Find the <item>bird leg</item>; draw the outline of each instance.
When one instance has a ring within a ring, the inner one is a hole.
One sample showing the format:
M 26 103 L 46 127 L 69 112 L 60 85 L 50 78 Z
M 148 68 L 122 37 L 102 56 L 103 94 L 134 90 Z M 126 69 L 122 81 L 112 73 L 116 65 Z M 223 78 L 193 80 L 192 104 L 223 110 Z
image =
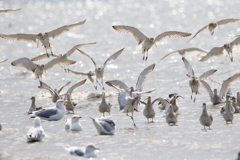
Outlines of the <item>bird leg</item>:
M 195 103 L 197 93 L 196 95 L 195 93 L 195 97 L 193 102 Z
M 52 52 L 50 44 L 49 43 L 49 47 L 52 55 L 53 57 L 53 52 Z
M 192 90 L 191 99 L 192 100 L 193 91 Z
M 128 111 L 126 115 L 129 116 L 132 120 L 135 127 L 137 127 L 134 121 L 133 117 L 133 113 L 132 111 L 132 116 L 128 115 Z
M 103 79 L 101 79 L 102 87 L 103 90 L 105 90 L 103 82 Z
M 214 32 L 214 31 L 210 34 L 213 36 Z

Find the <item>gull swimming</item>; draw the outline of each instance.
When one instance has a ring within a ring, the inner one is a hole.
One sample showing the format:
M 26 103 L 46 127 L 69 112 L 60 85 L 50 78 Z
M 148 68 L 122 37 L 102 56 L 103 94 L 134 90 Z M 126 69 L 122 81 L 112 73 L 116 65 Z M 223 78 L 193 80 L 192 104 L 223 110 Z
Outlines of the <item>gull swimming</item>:
M 142 44 L 142 54 L 144 54 L 143 59 L 144 60 L 146 61 L 148 57 L 148 51 L 153 45 L 154 44 L 159 41 L 165 38 L 180 38 L 189 36 L 192 34 L 188 33 L 175 31 L 167 31 L 162 33 L 158 35 L 154 38 L 155 37 L 148 37 L 144 35 L 141 31 L 134 27 L 123 25 L 116 25 L 111 27 L 116 30 L 116 31 L 124 33 L 130 33 L 135 38 L 138 43 L 138 45 Z
M 22 9 L 20 8 L 16 9 L 8 9 L 0 10 L 0 13 L 6 13 L 20 10 Z
M 41 125 L 41 122 L 39 117 L 38 117 L 34 118 L 34 120 L 33 124 L 34 124 L 33 128 L 30 128 L 28 131 L 26 137 L 27 135 L 27 140 L 28 142 L 32 142 L 41 141 L 45 136 L 44 130 L 43 129 Z
M 181 49 L 171 52 L 167 54 L 161 59 L 160 59 L 158 63 L 160 62 L 165 58 L 170 55 L 174 53 L 179 53 L 179 56 L 180 54 L 183 58 L 184 57 L 186 52 L 192 52 L 197 51 L 203 53 L 209 53 L 205 51 L 198 48 L 184 48 L 186 49 Z
M 103 135 L 113 135 L 116 129 L 116 127 L 114 121 L 108 118 L 93 118 L 89 117 L 93 120 L 93 123 L 97 130 L 98 134 Z
M 83 129 L 81 124 L 79 123 L 79 119 L 83 118 L 82 117 L 77 115 L 73 115 L 71 119 L 67 119 L 65 125 L 65 130 L 78 131 L 82 131 Z
M 211 125 L 213 121 L 213 119 L 212 115 L 207 112 L 206 103 L 203 103 L 202 109 L 202 113 L 199 119 L 200 122 L 204 127 L 205 130 L 205 126 L 210 128 Z
M 104 114 L 102 115 L 105 116 L 104 113 L 107 112 L 108 112 L 109 116 L 111 111 L 111 107 L 112 105 L 111 104 L 106 102 L 105 93 L 106 92 L 102 92 L 102 100 L 98 108 L 100 113 Z
M 200 80 L 201 85 L 205 88 L 208 93 L 210 97 L 211 101 L 213 104 L 214 105 L 221 103 L 222 103 L 222 99 L 225 97 L 227 92 L 231 86 L 232 85 L 236 83 L 236 82 L 240 80 L 240 73 L 238 73 L 234 74 L 234 75 L 230 77 L 222 83 L 221 88 L 219 94 L 217 93 L 217 89 L 212 90 L 209 85 L 209 84 L 204 81 L 205 80 Z
M 196 95 L 199 94 L 199 90 L 200 82 L 202 79 L 207 78 L 216 72 L 218 70 L 212 69 L 208 71 L 203 73 L 199 78 L 195 76 L 193 69 L 189 62 L 183 57 L 182 58 L 182 59 L 184 63 L 186 69 L 188 73 L 187 75 L 190 79 L 189 81 L 189 85 L 191 89 L 192 93 L 191 96 L 191 100 L 192 98 L 193 93 L 195 93 L 195 97 L 193 102 L 195 102 L 196 98 Z
M 64 149 L 70 153 L 70 154 L 74 156 L 78 156 L 88 158 L 93 157 L 97 157 L 96 153 L 93 151 L 98 150 L 100 149 L 96 147 L 92 144 L 88 144 L 90 145 L 87 145 L 85 151 L 83 151 L 80 149 L 78 148 L 80 147 L 71 146 L 67 145 Z
M 226 106 L 225 110 L 223 114 L 223 117 L 226 122 L 226 123 L 231 122 L 231 125 L 234 117 L 235 108 L 234 110 L 234 107 L 232 106 L 232 102 L 229 98 L 226 102 Z
M 102 88 L 104 91 L 103 78 L 104 70 L 107 64 L 108 63 L 109 63 L 114 60 L 118 57 L 119 57 L 122 52 L 125 49 L 123 48 L 112 55 L 104 62 L 103 66 L 97 66 L 96 62 L 87 54 L 82 51 L 78 49 L 77 50 L 84 55 L 91 59 L 91 60 L 95 66 L 95 68 L 96 82 L 95 89 L 97 89 L 97 84 L 98 84 L 103 87 Z M 101 80 L 101 84 L 100 84 L 98 80 Z
M 42 107 L 37 107 L 35 103 L 35 98 L 33 95 L 30 99 L 32 100 L 31 105 L 28 111 L 27 112 L 28 114 L 32 114 L 33 111 L 36 111 L 42 109 Z
M 207 28 L 208 28 L 208 29 L 211 33 L 212 36 L 214 34 L 214 30 L 217 26 L 224 25 L 230 23 L 232 23 L 240 21 L 240 19 L 236 19 L 230 18 L 232 19 L 226 19 L 214 22 L 212 22 L 200 29 L 188 42 L 192 40 L 193 38 L 197 36 L 197 34 L 198 34 Z
M 74 24 L 68 25 L 63 26 L 53 30 L 49 32 L 45 32 L 37 34 L 28 34 L 22 33 L 6 35 L 7 34 L 0 34 L 0 37 L 8 40 L 15 41 L 19 41 L 36 42 L 38 39 L 38 42 L 41 41 L 43 47 L 45 48 L 45 49 L 47 53 L 47 49 L 50 49 L 51 53 L 53 54 L 52 50 L 51 52 L 52 45 L 49 40 L 49 38 L 55 38 L 66 32 L 71 30 L 75 28 L 84 24 L 86 20 L 86 19 L 82 21 Z
M 33 116 L 36 116 L 41 118 L 42 119 L 50 121 L 57 121 L 63 118 L 65 114 L 66 110 L 65 106 L 64 105 L 64 100 L 60 99 L 56 102 L 56 108 L 48 109 L 41 110 L 33 113 Z M 70 103 L 69 101 L 65 101 L 65 103 Z

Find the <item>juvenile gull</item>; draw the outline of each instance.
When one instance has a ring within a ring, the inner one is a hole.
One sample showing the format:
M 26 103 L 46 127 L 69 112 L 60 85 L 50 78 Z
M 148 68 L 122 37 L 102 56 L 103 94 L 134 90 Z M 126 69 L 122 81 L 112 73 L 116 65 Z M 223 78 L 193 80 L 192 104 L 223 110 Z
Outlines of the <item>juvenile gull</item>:
M 226 123 L 231 122 L 232 123 L 234 116 L 235 109 L 234 108 L 232 105 L 232 101 L 230 99 L 228 100 L 227 100 L 226 104 L 226 108 L 223 114 L 223 117 L 226 122 Z
M 35 98 L 33 95 L 30 99 L 32 100 L 31 105 L 28 111 L 27 112 L 28 114 L 32 114 L 33 111 L 36 111 L 42 109 L 42 107 L 37 107 L 35 103 Z
M 104 113 L 107 112 L 108 112 L 109 116 L 110 115 L 111 109 L 111 104 L 106 102 L 105 93 L 106 92 L 102 92 L 102 100 L 98 108 L 100 113 L 104 114 L 102 115 L 105 116 Z
M 21 8 L 17 9 L 8 9 L 0 10 L 0 13 L 8 13 L 9 12 L 21 10 Z
M 65 130 L 78 131 L 82 131 L 83 130 L 82 126 L 79 122 L 80 117 L 81 118 L 83 118 L 77 115 L 73 115 L 71 119 L 67 119 L 65 125 Z
M 186 69 L 188 73 L 187 75 L 190 79 L 189 81 L 189 85 L 191 89 L 192 93 L 191 96 L 191 100 L 192 98 L 193 93 L 195 93 L 195 94 L 194 103 L 196 99 L 196 95 L 199 94 L 199 90 L 200 82 L 202 79 L 207 78 L 216 72 L 218 70 L 212 69 L 208 71 L 203 73 L 199 78 L 195 76 L 194 72 L 192 67 L 187 60 L 183 57 L 182 58 L 182 59 L 184 63 Z
M 167 123 L 169 124 L 167 125 L 172 125 L 170 124 L 175 125 L 178 121 L 177 116 L 173 109 L 173 107 L 174 106 L 170 105 L 168 111 L 166 115 L 166 119 L 165 117 Z
M 8 40 L 15 41 L 19 41 L 36 42 L 38 39 L 38 44 L 40 40 L 43 46 L 45 49 L 47 53 L 47 49 L 50 49 L 51 51 L 52 46 L 49 40 L 51 38 L 55 38 L 66 32 L 71 30 L 75 28 L 84 24 L 86 20 L 86 19 L 82 21 L 74 24 L 68 25 L 63 26 L 53 30 L 49 32 L 47 32 L 36 34 L 26 34 L 22 33 L 6 35 L 7 34 L 0 34 L 0 37 Z M 51 52 L 53 55 L 52 51 Z
M 188 33 L 175 31 L 167 31 L 162 33 L 158 35 L 154 38 L 155 37 L 148 37 L 146 36 L 140 31 L 136 28 L 134 27 L 123 25 L 114 25 L 116 26 L 112 26 L 116 31 L 124 33 L 130 33 L 135 38 L 138 43 L 138 45 L 141 44 L 142 46 L 141 45 L 142 54 L 144 54 L 143 59 L 144 60 L 146 61 L 148 57 L 148 51 L 153 45 L 154 44 L 159 41 L 165 38 L 180 38 L 189 36 L 192 34 Z
M 97 156 L 94 151 L 97 150 L 98 150 L 100 149 L 96 147 L 92 144 L 88 144 L 90 145 L 87 145 L 85 151 L 83 151 L 77 147 L 73 146 L 69 146 L 69 145 L 65 147 L 65 150 L 69 152 L 70 154 L 74 156 L 78 156 L 88 158 L 93 157 L 97 157 Z
M 45 134 L 43 128 L 42 129 L 40 118 L 36 117 L 35 119 L 34 117 L 34 121 L 33 125 L 34 124 L 33 128 L 30 128 L 28 131 L 26 137 L 27 135 L 27 141 L 30 142 L 41 141 L 45 136 Z
M 96 62 L 87 54 L 82 51 L 78 49 L 77 50 L 84 55 L 91 59 L 91 60 L 95 66 L 95 68 L 96 82 L 95 89 L 97 89 L 97 84 L 98 84 L 103 87 L 102 88 L 104 91 L 103 78 L 104 70 L 107 64 L 108 63 L 109 63 L 114 60 L 118 57 L 119 57 L 122 52 L 125 49 L 123 48 L 112 55 L 104 62 L 103 66 L 97 66 Z M 98 80 L 101 80 L 101 84 L 100 84 Z
M 213 119 L 212 115 L 207 112 L 206 104 L 204 102 L 202 108 L 202 113 L 199 119 L 200 122 L 204 127 L 205 130 L 205 126 L 210 128 L 211 125 L 213 121 Z
M 93 118 L 89 117 L 93 120 L 93 123 L 95 126 L 97 130 L 98 134 L 103 135 L 113 135 L 115 131 L 116 128 L 115 125 L 114 121 L 110 120 L 112 119 L 106 118 Z
M 211 33 L 212 36 L 214 33 L 214 29 L 218 26 L 226 24 L 240 21 L 240 19 L 236 19 L 230 18 L 232 19 L 226 19 L 214 22 L 212 22 L 200 29 L 188 42 L 192 40 L 193 38 L 197 36 L 197 34 L 198 34 L 207 28 L 208 28 L 208 29 Z

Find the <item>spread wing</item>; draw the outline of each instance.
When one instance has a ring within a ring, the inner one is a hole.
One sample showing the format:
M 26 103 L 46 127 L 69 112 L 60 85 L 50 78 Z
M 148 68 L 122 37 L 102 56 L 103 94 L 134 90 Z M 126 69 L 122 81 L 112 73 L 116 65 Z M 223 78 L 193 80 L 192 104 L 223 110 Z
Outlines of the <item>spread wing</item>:
M 197 36 L 197 34 L 198 34 L 204 30 L 209 26 L 209 24 L 205 26 L 198 31 L 188 42 L 192 40 L 193 38 Z
M 61 58 L 63 57 L 61 57 L 53 59 L 46 64 L 44 65 L 44 69 L 45 71 L 50 69 L 55 66 L 59 65 L 62 66 L 71 65 L 76 63 L 77 62 L 72 60 Z
M 204 61 L 205 61 L 214 56 L 218 56 L 223 55 L 224 47 L 215 47 L 213 48 L 208 52 L 206 56 L 202 57 L 199 61 L 203 62 Z
M 210 99 L 212 99 L 214 94 L 213 93 L 209 85 L 208 86 L 208 82 L 207 84 L 204 80 L 201 80 L 199 81 L 201 86 L 207 91 L 210 97 Z
M 84 24 L 86 20 L 86 19 L 82 21 L 81 22 L 69 25 L 66 25 L 53 30 L 49 32 L 48 31 L 48 36 L 54 38 L 59 36 L 64 33 L 73 29 Z
M 111 26 L 117 31 L 123 33 L 130 33 L 132 36 L 133 34 L 133 36 L 139 44 L 147 38 L 143 33 L 136 28 L 134 27 L 122 25 L 114 25 L 116 26 Z
M 10 9 L 0 10 L 0 13 L 8 13 L 9 12 L 21 10 L 21 8 L 17 9 Z
M 66 94 L 67 95 L 68 93 L 71 97 L 71 95 L 73 91 L 73 90 L 82 85 L 86 82 L 87 79 L 85 79 L 75 84 L 70 88 L 69 89 Z M 66 97 L 65 95 L 65 97 L 64 100 Z
M 23 67 L 30 71 L 34 72 L 37 68 L 37 65 L 27 58 L 25 57 L 23 58 L 21 58 L 16 60 L 11 63 L 13 66 L 19 67 Z
M 37 61 L 51 57 L 58 57 L 58 55 L 52 54 L 54 55 L 47 53 L 43 53 L 45 54 L 42 54 L 31 59 L 29 60 L 33 61 Z
M 172 54 L 175 53 L 179 52 L 179 50 L 178 50 L 171 52 L 167 54 L 161 59 L 160 59 L 158 63 L 162 61 L 163 59 Z
M 154 70 L 155 66 L 155 64 L 153 64 L 149 66 L 142 71 L 139 76 L 137 81 L 136 86 L 137 91 L 142 91 L 143 85 L 144 82 L 147 76 Z
M 231 86 L 232 85 L 238 81 L 239 79 L 240 81 L 240 73 L 237 73 L 235 74 L 227 79 L 227 81 L 226 79 L 223 83 L 219 94 L 220 98 L 223 98 L 224 97 Z
M 91 60 L 95 66 L 96 68 L 97 66 L 96 62 L 89 56 L 89 55 L 82 51 L 78 49 L 77 49 L 79 52 L 91 59 Z
M 123 47 L 122 49 L 118 51 L 112 55 L 104 62 L 103 69 L 104 69 L 107 63 L 109 63 L 114 60 L 118 57 L 119 57 L 122 52 L 124 49 Z
M 198 48 L 192 47 L 194 48 L 186 48 L 185 51 L 187 52 L 198 51 L 204 53 L 209 53 L 205 51 Z
M 71 82 L 72 81 L 68 81 L 67 83 L 58 90 L 58 94 L 60 94 L 61 90 L 65 87 L 69 85 Z
M 68 69 L 68 71 L 76 75 L 88 76 L 88 73 L 78 72 Z
M 205 72 L 198 78 L 201 80 L 207 78 L 213 74 L 217 71 L 216 69 L 212 69 L 210 70 Z
M 123 82 L 119 80 L 109 80 L 111 81 L 107 81 L 106 84 L 111 87 L 114 87 L 115 89 L 115 87 L 124 89 L 127 93 L 129 93 L 129 89 L 130 90 L 128 86 Z
M 230 23 L 239 22 L 240 20 L 240 19 L 236 19 L 230 18 L 232 19 L 227 19 L 221 20 L 217 22 L 216 21 L 217 25 L 222 25 Z
M 67 57 L 71 55 L 76 49 L 89 45 L 96 44 L 96 42 L 92 43 L 81 44 L 77 45 L 72 48 L 66 53 L 65 54 Z
M 48 85 L 42 81 L 40 81 L 40 86 L 37 87 L 40 89 L 45 89 L 49 91 L 52 97 L 56 96 L 58 100 L 59 99 L 61 98 L 59 94 L 53 89 Z
M 8 40 L 15 41 L 20 41 L 35 42 L 36 44 L 36 39 L 38 39 L 38 36 L 35 34 L 29 34 L 20 33 L 16 34 L 12 34 L 8 35 L 4 34 L 0 34 L 0 37 Z
M 186 69 L 188 73 L 188 75 L 193 76 L 194 76 L 194 72 L 192 67 L 188 61 L 183 57 L 182 58 L 182 59 L 184 63 Z
M 191 33 L 182 32 L 176 31 L 166 31 L 168 32 L 164 32 L 155 37 L 154 41 L 156 42 L 159 41 L 164 38 L 179 38 L 186 37 L 191 35 Z
M 167 113 L 169 109 L 170 105 L 169 101 L 166 99 L 159 97 L 158 99 L 159 103 L 166 105 L 165 106 L 165 113 Z
M 240 37 L 237 38 L 230 43 L 233 45 L 239 45 L 240 43 Z

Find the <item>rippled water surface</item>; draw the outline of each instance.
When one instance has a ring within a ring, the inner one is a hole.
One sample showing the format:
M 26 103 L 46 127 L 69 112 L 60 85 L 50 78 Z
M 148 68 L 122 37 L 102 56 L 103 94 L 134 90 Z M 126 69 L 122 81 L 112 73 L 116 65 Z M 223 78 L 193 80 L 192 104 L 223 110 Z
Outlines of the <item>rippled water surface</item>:
M 170 56 L 156 66 L 154 71 L 147 78 L 144 85 L 144 90 L 157 89 L 151 95 L 154 99 L 159 96 L 167 97 L 169 93 L 178 93 L 185 99 L 178 99 L 179 113 L 177 126 L 169 127 L 166 122 L 163 113 L 159 110 L 157 105 L 153 106 L 156 112 L 154 123 L 148 123 L 142 112 L 144 105 L 139 107 L 140 112 L 134 112 L 135 121 L 138 128 L 134 128 L 131 119 L 119 111 L 116 89 L 106 87 L 107 101 L 112 104 L 111 118 L 115 121 L 117 129 L 114 136 L 99 136 L 89 117 L 98 117 L 102 115 L 97 111 L 101 98 L 89 98 L 89 96 L 102 93 L 102 90 L 96 91 L 88 80 L 85 85 L 75 90 L 73 97 L 84 107 L 76 109 L 75 113 L 83 117 L 80 121 L 85 130 L 80 132 L 69 132 L 64 130 L 64 119 L 52 122 L 42 120 L 42 125 L 47 135 L 42 142 L 28 144 L 25 136 L 33 121 L 25 113 L 30 107 L 30 101 L 23 102 L 35 94 L 36 104 L 45 108 L 54 107 L 47 91 L 38 89 L 39 82 L 33 79 L 30 72 L 23 68 L 13 67 L 10 63 L 16 59 L 23 57 L 31 58 L 45 52 L 42 48 L 37 48 L 37 44 L 25 42 L 14 42 L 0 39 L 0 61 L 8 57 L 8 61 L 0 66 L 1 91 L 0 96 L 0 122 L 2 126 L 0 133 L 0 159 L 77 159 L 62 148 L 66 145 L 84 147 L 89 143 L 93 143 L 100 148 L 97 159 L 174 159 L 179 160 L 208 159 L 217 160 L 236 159 L 239 149 L 240 140 L 239 136 L 240 116 L 235 114 L 233 124 L 226 125 L 219 111 L 222 105 L 212 106 L 210 99 L 205 90 L 201 89 L 194 104 L 190 99 L 191 92 L 188 83 L 188 79 L 181 57 L 177 54 Z M 54 0 L 50 1 L 4 0 L 0 2 L 0 8 L 23 8 L 19 11 L 8 13 L 1 13 L 0 18 L 1 25 L 0 32 L 6 34 L 47 32 L 61 26 L 78 22 L 87 19 L 85 24 L 50 41 L 54 44 L 53 52 L 57 54 L 65 53 L 75 45 L 83 43 L 97 42 L 96 45 L 87 46 L 81 49 L 93 57 L 97 64 L 102 64 L 112 54 L 124 47 L 123 53 L 114 61 L 105 68 L 104 81 L 116 79 L 123 81 L 130 86 L 135 86 L 139 73 L 146 67 L 156 62 L 167 53 L 181 48 L 198 47 L 207 51 L 216 46 L 220 46 L 234 39 L 226 37 L 230 34 L 239 34 L 240 30 L 239 23 L 233 23 L 221 26 L 216 29 L 212 37 L 207 30 L 202 32 L 188 44 L 190 37 L 178 39 L 165 39 L 157 43 L 157 47 L 153 46 L 153 50 L 146 62 L 142 61 L 142 55 L 136 51 L 137 41 L 129 34 L 123 34 L 115 31 L 111 25 L 122 24 L 136 27 L 148 36 L 155 36 L 165 31 L 172 30 L 187 32 L 194 34 L 202 27 L 213 21 L 229 18 L 239 18 L 240 1 L 236 0 L 223 1 L 211 0 L 202 1 L 168 0 L 139 1 L 135 0 L 105 1 L 62 1 Z M 185 55 L 191 64 L 197 77 L 207 70 L 214 68 L 218 70 L 211 78 L 221 82 L 239 71 L 240 58 L 238 53 L 239 47 L 234 47 L 234 62 L 231 63 L 228 56 L 215 57 L 205 62 L 198 62 L 199 55 L 191 53 Z M 67 73 L 60 67 L 55 67 L 43 74 L 43 81 L 53 87 L 58 88 L 70 80 L 72 85 L 86 78 Z M 70 58 L 78 61 L 69 69 L 86 72 L 95 68 L 91 60 L 76 51 Z M 199 122 L 203 102 L 207 103 L 208 111 L 213 114 L 213 123 L 210 130 L 205 131 Z M 240 89 L 239 82 L 232 86 L 232 91 L 235 96 Z M 219 85 L 209 82 L 211 86 L 220 89 Z M 73 114 L 66 114 L 64 118 L 69 118 Z M 45 64 L 48 60 L 36 62 Z M 144 99 L 149 95 L 145 95 L 141 98 Z

